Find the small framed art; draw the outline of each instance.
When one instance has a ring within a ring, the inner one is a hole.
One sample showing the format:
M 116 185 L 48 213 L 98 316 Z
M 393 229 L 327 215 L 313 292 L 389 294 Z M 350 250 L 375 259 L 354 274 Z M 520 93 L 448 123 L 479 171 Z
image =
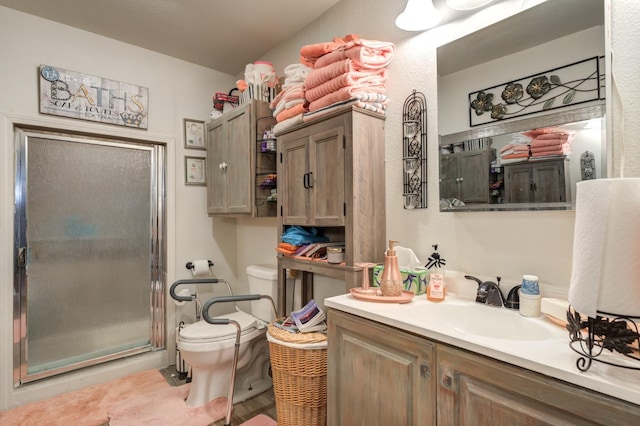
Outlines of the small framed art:
M 206 185 L 206 171 L 205 166 L 206 158 L 202 157 L 197 157 L 185 156 L 185 185 L 198 185 L 202 186 Z
M 184 125 L 184 147 L 191 149 L 206 149 L 205 142 L 205 122 L 203 121 L 188 119 L 185 118 L 183 121 Z

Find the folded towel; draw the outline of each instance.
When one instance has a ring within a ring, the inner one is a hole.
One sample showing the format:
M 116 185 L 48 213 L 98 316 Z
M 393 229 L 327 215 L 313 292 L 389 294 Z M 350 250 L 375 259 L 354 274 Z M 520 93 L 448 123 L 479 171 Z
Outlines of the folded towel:
M 500 149 L 500 153 L 506 153 L 507 151 L 516 152 L 524 152 L 524 151 L 528 152 L 529 150 L 529 145 L 527 144 L 517 144 L 511 143 L 506 145 Z
M 305 90 L 305 97 L 310 103 L 323 97 L 346 87 L 349 87 L 372 93 L 384 93 L 386 88 L 385 86 L 386 78 L 386 69 L 382 68 L 378 72 L 373 74 L 357 72 L 351 72 L 343 74 L 324 83 L 319 86 Z
M 352 73 L 359 72 L 366 73 L 362 75 L 372 74 L 376 74 L 378 70 L 376 69 L 368 69 L 356 64 L 352 59 L 343 59 L 345 60 L 338 61 L 319 68 L 317 67 L 310 72 L 305 81 L 305 87 L 307 90 L 318 86 L 345 73 Z
M 299 63 L 287 65 L 284 70 L 285 79 L 284 83 L 289 84 L 299 82 L 303 82 L 309 74 L 313 68 L 306 65 Z
M 534 149 L 549 147 L 560 147 L 564 145 L 570 146 L 568 145 L 570 144 L 566 141 L 561 139 L 554 139 L 538 140 L 536 139 L 531 142 L 531 148 Z
M 283 121 L 294 116 L 304 113 L 307 109 L 306 110 L 305 104 L 298 104 L 291 108 L 287 109 L 286 108 L 276 116 L 276 121 L 279 122 Z
M 382 93 L 374 93 L 370 91 L 371 87 L 352 87 L 345 87 L 334 92 L 328 94 L 315 101 L 310 103 L 308 107 L 309 112 L 317 111 L 333 104 L 354 99 L 363 102 L 383 104 L 385 108 L 388 102 L 388 97 Z
M 273 130 L 276 135 L 289 129 L 299 124 L 303 124 L 303 114 L 300 114 L 282 121 L 274 125 Z
M 307 112 L 303 114 L 303 122 L 309 122 L 315 120 L 333 112 L 342 109 L 353 106 L 383 115 L 386 113 L 385 108 L 378 108 L 374 103 L 364 102 L 354 98 L 340 102 L 334 103 L 312 112 Z
M 317 58 L 314 67 L 317 68 L 325 66 L 331 63 L 340 61 L 344 59 L 353 59 L 357 65 L 369 68 L 382 68 L 387 66 L 391 61 L 395 53 L 395 46 L 393 43 L 374 40 L 357 39 L 346 43 L 342 46 L 338 46 L 331 51 Z
M 527 152 L 518 152 L 520 153 L 516 153 L 504 155 L 501 156 L 502 159 L 513 159 L 518 158 L 520 159 L 529 157 L 529 153 Z

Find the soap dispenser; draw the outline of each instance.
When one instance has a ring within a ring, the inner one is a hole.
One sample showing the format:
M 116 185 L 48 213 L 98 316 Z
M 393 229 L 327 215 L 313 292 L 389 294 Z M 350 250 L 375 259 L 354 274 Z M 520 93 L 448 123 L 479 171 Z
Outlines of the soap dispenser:
M 403 282 L 395 250 L 392 248 L 397 241 L 389 240 L 389 247 L 385 254 L 385 260 L 380 283 L 380 287 L 382 296 L 399 296 L 402 294 L 403 286 Z
M 436 302 L 444 301 L 446 294 L 446 289 L 445 274 L 443 266 L 446 264 L 446 260 L 442 258 L 438 252 L 438 245 L 433 245 L 434 253 L 429 257 L 428 262 L 425 266 L 429 271 L 429 282 L 428 282 L 426 295 L 428 300 Z

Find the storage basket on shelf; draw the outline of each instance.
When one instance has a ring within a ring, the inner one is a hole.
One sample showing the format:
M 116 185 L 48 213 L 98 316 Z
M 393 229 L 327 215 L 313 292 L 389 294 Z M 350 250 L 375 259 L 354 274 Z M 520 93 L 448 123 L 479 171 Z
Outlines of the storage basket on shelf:
M 278 426 L 324 426 L 326 422 L 327 378 L 327 338 L 325 334 L 315 332 L 307 333 L 292 333 L 277 327 L 271 323 L 268 328 L 267 338 L 269 342 L 269 346 Z

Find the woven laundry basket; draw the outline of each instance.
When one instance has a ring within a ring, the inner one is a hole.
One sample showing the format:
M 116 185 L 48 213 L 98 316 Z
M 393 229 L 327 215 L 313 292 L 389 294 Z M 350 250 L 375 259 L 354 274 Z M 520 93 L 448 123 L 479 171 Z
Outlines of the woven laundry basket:
M 327 335 L 320 333 L 292 333 L 277 327 L 271 323 L 268 328 L 267 338 L 269 342 L 269 346 L 278 426 L 324 426 L 326 422 L 327 378 Z

